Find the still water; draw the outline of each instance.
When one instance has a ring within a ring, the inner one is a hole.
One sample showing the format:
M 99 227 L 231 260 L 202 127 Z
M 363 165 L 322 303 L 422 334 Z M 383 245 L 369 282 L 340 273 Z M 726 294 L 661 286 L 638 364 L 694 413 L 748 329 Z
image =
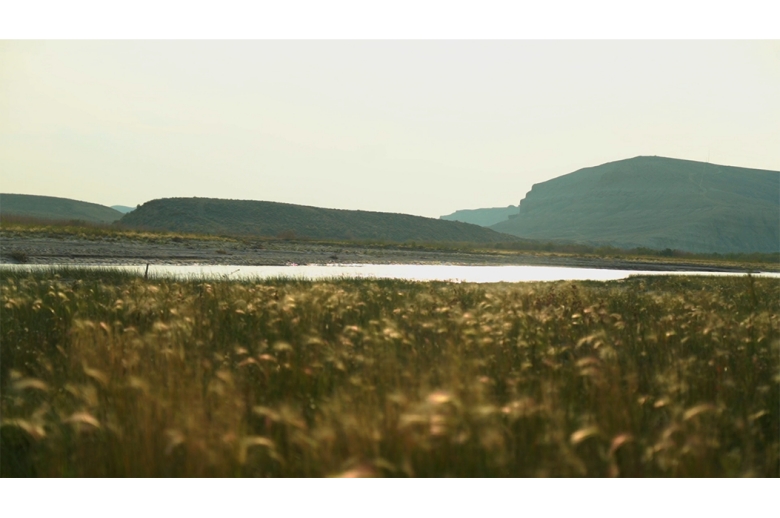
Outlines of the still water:
M 148 273 L 149 277 L 166 277 L 208 279 L 259 279 L 281 277 L 317 280 L 343 277 L 404 279 L 418 281 L 445 281 L 481 283 L 574 280 L 591 280 L 602 281 L 622 279 L 632 275 L 745 275 L 745 273 L 671 272 L 540 266 L 479 266 L 415 264 L 362 264 L 334 265 L 248 266 L 214 265 L 150 265 Z M 147 268 L 143 266 L 82 266 L 88 268 L 125 270 L 144 275 Z M 1 268 L 51 268 L 53 265 L 2 265 Z M 780 278 L 780 273 L 760 273 L 753 275 Z

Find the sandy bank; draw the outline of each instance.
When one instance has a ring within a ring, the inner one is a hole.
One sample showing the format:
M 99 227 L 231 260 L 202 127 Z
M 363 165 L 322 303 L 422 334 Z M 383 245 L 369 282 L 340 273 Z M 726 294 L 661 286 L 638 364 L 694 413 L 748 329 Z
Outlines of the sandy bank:
M 344 245 L 327 245 L 303 242 L 267 241 L 262 242 L 216 241 L 180 238 L 153 241 L 124 238 L 87 239 L 72 237 L 53 237 L 2 235 L 0 239 L 0 263 L 16 263 L 21 256 L 30 264 L 107 265 L 176 264 L 186 265 L 217 264 L 247 266 L 279 266 L 291 264 L 440 264 L 473 265 L 521 265 L 558 266 L 663 271 L 746 271 L 745 268 L 682 262 L 667 263 L 616 258 L 602 258 L 520 253 L 416 250 L 370 246 Z

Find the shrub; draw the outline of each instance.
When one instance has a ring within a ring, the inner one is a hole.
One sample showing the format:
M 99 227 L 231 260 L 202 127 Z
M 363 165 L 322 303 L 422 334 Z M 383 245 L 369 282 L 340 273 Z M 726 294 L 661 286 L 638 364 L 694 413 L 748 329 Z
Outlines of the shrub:
M 24 264 L 29 262 L 29 257 L 25 252 L 16 250 L 9 253 L 8 256 L 15 261 L 20 264 Z

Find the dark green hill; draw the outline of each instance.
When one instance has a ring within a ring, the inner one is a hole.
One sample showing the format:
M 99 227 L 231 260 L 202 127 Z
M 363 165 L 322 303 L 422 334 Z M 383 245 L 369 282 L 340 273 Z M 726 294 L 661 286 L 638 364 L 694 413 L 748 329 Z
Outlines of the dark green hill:
M 459 210 L 451 214 L 442 216 L 439 219 L 453 221 L 459 221 L 478 225 L 488 227 L 508 219 L 512 216 L 517 215 L 519 210 L 518 206 L 511 205 L 506 207 Z
M 342 240 L 368 240 L 398 242 L 418 241 L 423 242 L 457 242 L 490 243 L 516 241 L 514 237 L 475 225 L 402 214 L 330 209 L 263 201 L 233 200 L 197 198 L 170 198 L 150 201 L 122 217 L 120 224 L 131 227 L 182 232 L 234 235 L 274 236 Z
M 76 220 L 94 223 L 109 223 L 119 220 L 123 214 L 111 208 L 102 205 L 65 198 L 18 194 L 0 194 L 0 216 L 4 217 L 13 216 L 46 220 Z
M 780 251 L 780 172 L 717 165 L 699 162 L 658 157 L 637 157 L 584 169 L 535 185 L 521 202 L 518 216 L 490 227 L 495 230 L 530 239 L 567 241 L 630 248 L 676 249 L 704 253 L 744 253 Z

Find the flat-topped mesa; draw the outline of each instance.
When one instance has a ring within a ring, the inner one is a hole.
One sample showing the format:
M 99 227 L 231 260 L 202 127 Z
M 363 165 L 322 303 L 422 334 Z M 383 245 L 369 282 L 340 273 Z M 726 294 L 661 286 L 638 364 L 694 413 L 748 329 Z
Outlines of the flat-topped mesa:
M 630 248 L 674 249 L 706 253 L 744 253 L 780 251 L 780 172 L 718 165 L 695 161 L 643 156 L 582 169 L 533 186 L 519 205 L 518 216 L 490 226 L 495 230 L 525 238 L 555 241 L 565 241 Z

